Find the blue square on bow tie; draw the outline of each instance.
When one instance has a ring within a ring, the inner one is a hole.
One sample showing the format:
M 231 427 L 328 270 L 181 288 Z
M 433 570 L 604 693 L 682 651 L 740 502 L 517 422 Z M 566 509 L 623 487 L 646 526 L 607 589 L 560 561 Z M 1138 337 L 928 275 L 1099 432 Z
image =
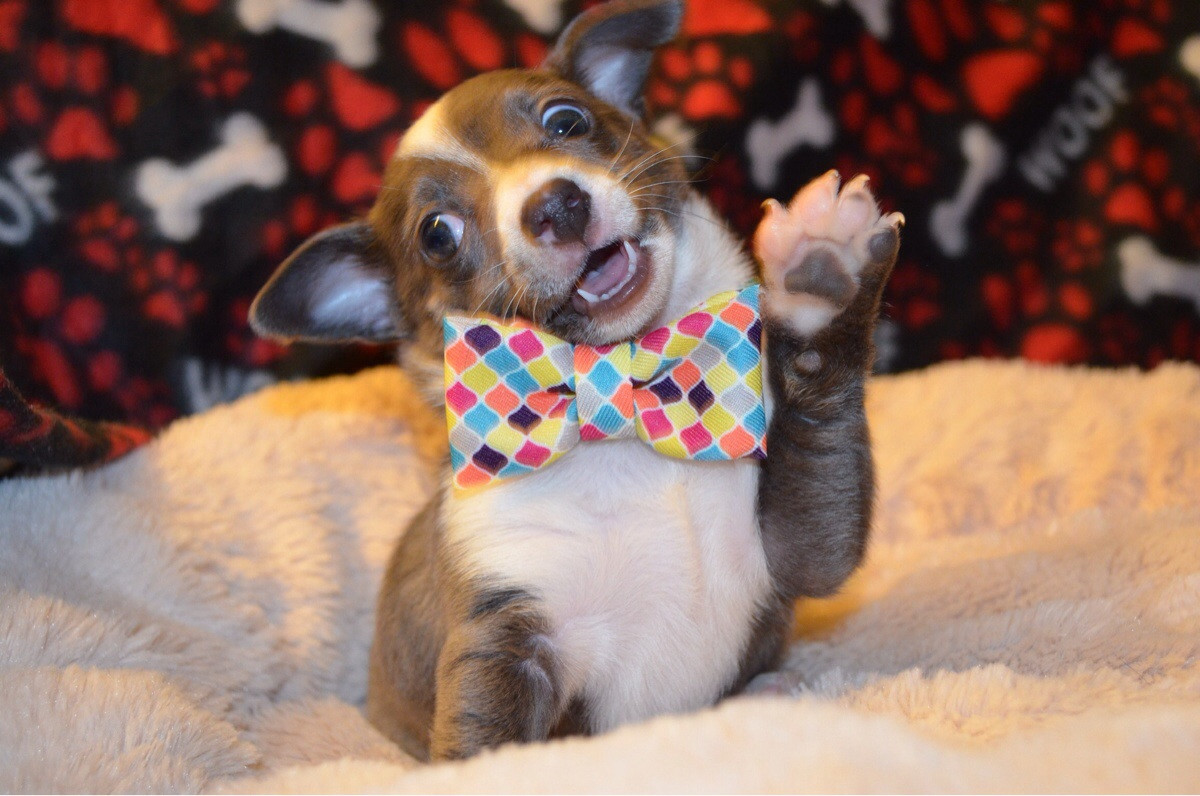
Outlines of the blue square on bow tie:
M 520 396 L 527 396 L 533 393 L 541 391 L 541 387 L 538 383 L 528 371 L 524 369 L 518 369 L 504 375 L 504 382 Z
M 753 345 L 747 340 L 743 339 L 727 353 L 729 363 L 740 373 L 744 374 L 753 368 L 760 358 L 760 354 L 757 346 Z
M 621 374 L 607 361 L 601 360 L 595 364 L 586 377 L 587 381 L 602 395 L 607 397 L 613 395 L 622 380 Z
M 628 422 L 613 406 L 605 404 L 591 419 L 591 423 L 607 435 L 612 435 L 621 429 Z
M 465 461 L 465 454 L 456 447 L 452 445 L 450 448 L 451 466 L 456 472 L 461 469 Z
M 522 475 L 533 472 L 533 468 L 515 461 L 510 460 L 497 475 L 501 479 Z
M 705 340 L 711 344 L 723 350 L 729 349 L 737 344 L 738 340 L 742 338 L 742 334 L 738 329 L 723 321 L 720 321 L 713 324 L 705 335 Z
M 715 442 L 706 448 L 696 453 L 692 458 L 702 461 L 716 461 L 727 460 L 730 458 Z
M 499 424 L 499 418 L 495 411 L 482 402 L 463 415 L 463 419 L 473 431 L 482 436 L 491 430 Z
M 502 375 L 510 372 L 521 366 L 521 361 L 512 351 L 505 347 L 501 346 L 493 349 L 483 356 L 483 361 L 497 373 Z
M 760 401 L 743 419 L 743 424 L 747 431 L 756 437 L 760 437 L 765 432 L 766 427 L 765 411 Z

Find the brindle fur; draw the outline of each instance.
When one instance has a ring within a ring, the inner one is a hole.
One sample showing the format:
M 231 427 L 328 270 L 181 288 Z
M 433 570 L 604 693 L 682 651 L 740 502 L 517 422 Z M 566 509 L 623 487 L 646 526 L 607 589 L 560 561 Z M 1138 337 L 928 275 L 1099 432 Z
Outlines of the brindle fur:
M 388 166 L 384 188 L 367 219 L 327 234 L 293 257 L 298 275 L 276 274 L 256 303 L 257 325 L 288 336 L 404 338 L 403 358 L 430 397 L 441 393 L 442 317 L 447 314 L 480 312 L 529 318 L 566 340 L 591 343 L 589 321 L 571 309 L 570 295 L 546 295 L 535 282 L 502 265 L 497 231 L 480 220 L 493 218 L 486 173 L 438 158 L 401 156 Z M 588 705 L 561 693 L 557 661 L 545 638 L 547 623 L 530 593 L 468 578 L 444 542 L 439 493 L 405 531 L 390 561 L 381 591 L 369 672 L 368 718 L 418 759 L 463 757 L 503 742 L 539 740 L 559 733 L 589 732 Z M 839 586 L 861 560 L 872 513 L 873 468 L 863 405 L 863 382 L 872 357 L 871 329 L 898 244 L 895 236 L 871 242 L 872 257 L 856 295 L 842 276 L 817 259 L 802 264 L 786 281 L 787 289 L 816 293 L 849 308 L 810 340 L 766 319 L 766 359 L 776 406 L 769 431 L 770 455 L 763 466 L 758 497 L 759 523 L 774 590 L 761 609 L 728 692 L 737 693 L 755 675 L 776 665 L 788 634 L 795 597 L 827 595 Z M 571 101 L 592 115 L 593 134 L 555 144 L 563 156 L 624 174 L 631 192 L 651 185 L 654 195 L 637 199 L 647 236 L 658 225 L 678 225 L 680 209 L 691 190 L 682 160 L 656 146 L 638 115 L 637 90 L 626 108 L 604 103 L 581 87 L 578 51 L 591 43 L 632 46 L 631 79 L 639 90 L 652 48 L 674 35 L 682 4 L 663 0 L 634 0 L 597 8 L 571 26 L 542 70 L 493 72 L 468 81 L 443 98 L 444 114 L 463 144 L 490 162 L 505 163 L 547 146 L 536 112 L 549 99 Z M 384 272 L 395 305 L 391 324 L 369 333 L 333 334 L 285 319 L 272 293 L 287 294 L 289 280 L 303 279 L 304 257 L 329 256 L 366 237 L 363 266 Z M 433 209 L 456 211 L 468 225 L 461 251 L 449 264 L 434 263 L 423 254 L 414 235 L 422 218 Z

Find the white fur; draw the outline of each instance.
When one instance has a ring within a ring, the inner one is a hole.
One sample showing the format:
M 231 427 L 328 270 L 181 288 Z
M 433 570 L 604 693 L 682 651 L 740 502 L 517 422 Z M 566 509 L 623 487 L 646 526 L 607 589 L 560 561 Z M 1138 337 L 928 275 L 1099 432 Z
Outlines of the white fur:
M 585 696 L 596 730 L 659 714 L 702 707 L 717 698 L 733 679 L 756 613 L 770 585 L 753 506 L 758 480 L 758 462 L 700 463 L 666 459 L 638 441 L 614 441 L 579 446 L 545 471 L 468 496 L 451 496 L 446 505 L 447 538 L 457 549 L 468 572 L 532 591 L 551 625 L 550 642 L 562 666 L 562 683 L 567 697 Z
M 485 174 L 489 174 L 489 164 L 478 152 L 466 147 L 446 123 L 443 101 L 439 100 L 427 109 L 408 129 L 398 144 L 395 156 L 424 157 L 445 160 L 470 168 Z
M 561 663 L 564 697 L 585 696 L 596 730 L 658 714 L 696 708 L 713 702 L 733 680 L 756 614 L 771 586 L 754 508 L 760 469 L 756 461 L 692 462 L 662 457 L 640 441 L 608 441 L 580 445 L 543 471 L 467 495 L 449 495 L 445 507 L 447 537 L 469 573 L 533 591 L 551 624 L 550 641 Z M 742 286 L 750 275 L 749 262 L 725 227 L 706 222 L 713 210 L 701 199 L 689 203 L 702 218 L 685 215 L 676 256 L 675 281 L 666 313 L 681 313 L 713 293 Z
M 638 211 L 624 186 L 604 170 L 561 156 L 547 154 L 528 156 L 512 163 L 497 167 L 495 173 L 495 225 L 500 236 L 506 261 L 520 263 L 543 263 L 554 270 L 542 278 L 560 277 L 564 282 L 548 289 L 557 293 L 575 282 L 580 261 L 585 251 L 603 246 L 619 238 L 633 236 L 637 231 Z M 537 189 L 554 178 L 563 178 L 573 182 L 589 195 L 591 204 L 590 218 L 581 247 L 549 246 L 531 241 L 523 230 L 521 217 L 524 204 Z M 553 268 L 557 259 L 563 259 L 562 268 Z

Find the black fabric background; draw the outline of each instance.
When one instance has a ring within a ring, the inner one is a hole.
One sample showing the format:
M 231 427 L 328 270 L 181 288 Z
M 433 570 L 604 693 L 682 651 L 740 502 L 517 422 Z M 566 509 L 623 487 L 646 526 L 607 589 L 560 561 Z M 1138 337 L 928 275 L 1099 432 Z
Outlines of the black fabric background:
M 347 66 L 328 44 L 283 30 L 254 34 L 239 19 L 239 0 L 0 0 L 0 457 L 28 467 L 82 463 L 117 455 L 172 419 L 276 380 L 344 371 L 386 359 L 388 351 L 368 348 L 281 347 L 255 338 L 245 324 L 247 304 L 281 259 L 315 230 L 365 211 L 378 188 L 381 169 L 400 134 L 443 91 L 471 74 L 502 66 L 537 64 L 554 35 L 554 12 L 567 21 L 583 4 L 517 3 L 528 15 L 502 2 L 372 3 L 378 14 L 375 59 Z M 696 148 L 717 158 L 698 175 L 701 186 L 744 235 L 753 231 L 764 196 L 784 198 L 827 168 L 868 173 L 885 209 L 902 209 L 908 219 L 900 262 L 889 289 L 880 338 L 880 370 L 897 371 L 964 356 L 1020 356 L 1039 361 L 1151 366 L 1167 358 L 1200 360 L 1200 101 L 1200 4 L 1162 0 L 918 0 L 809 2 L 691 0 L 681 40 L 661 52 L 647 90 L 651 119 L 677 134 L 698 134 Z M 203 206 L 199 232 L 181 241 L 165 237 L 136 188 L 137 168 L 151 157 L 187 165 L 216 148 L 221 125 L 240 112 L 254 117 L 286 163 L 286 175 L 271 187 L 237 187 Z M 968 128 L 1003 152 L 967 215 L 965 249 L 948 253 L 934 233 L 934 209 L 957 192 L 967 175 L 961 141 Z M 786 118 L 802 85 L 815 90 L 830 136 L 808 119 L 768 180 L 753 179 L 762 131 Z M 1142 247 L 1180 261 L 1164 277 L 1130 276 L 1121 255 Z M 1047 137 L 1057 148 L 1060 173 L 1050 182 L 1022 167 Z M 69 418 L 125 423 L 98 427 Z

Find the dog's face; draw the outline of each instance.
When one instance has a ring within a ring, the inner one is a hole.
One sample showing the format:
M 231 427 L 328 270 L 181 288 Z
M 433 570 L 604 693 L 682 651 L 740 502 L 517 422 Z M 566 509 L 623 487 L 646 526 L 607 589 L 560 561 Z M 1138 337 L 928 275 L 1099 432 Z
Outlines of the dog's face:
M 673 276 L 676 227 L 688 186 L 679 151 L 653 144 L 639 116 L 639 98 L 653 48 L 673 37 L 682 11 L 678 2 L 633 0 L 599 5 L 572 22 L 541 69 L 497 71 L 471 79 L 442 97 L 406 133 L 388 167 L 381 192 L 367 219 L 322 232 L 284 263 L 256 300 L 250 319 L 260 333 L 284 338 L 402 340 L 440 359 L 443 317 L 448 314 L 487 314 L 524 317 L 566 339 L 595 344 L 627 339 L 650 326 L 666 305 Z

